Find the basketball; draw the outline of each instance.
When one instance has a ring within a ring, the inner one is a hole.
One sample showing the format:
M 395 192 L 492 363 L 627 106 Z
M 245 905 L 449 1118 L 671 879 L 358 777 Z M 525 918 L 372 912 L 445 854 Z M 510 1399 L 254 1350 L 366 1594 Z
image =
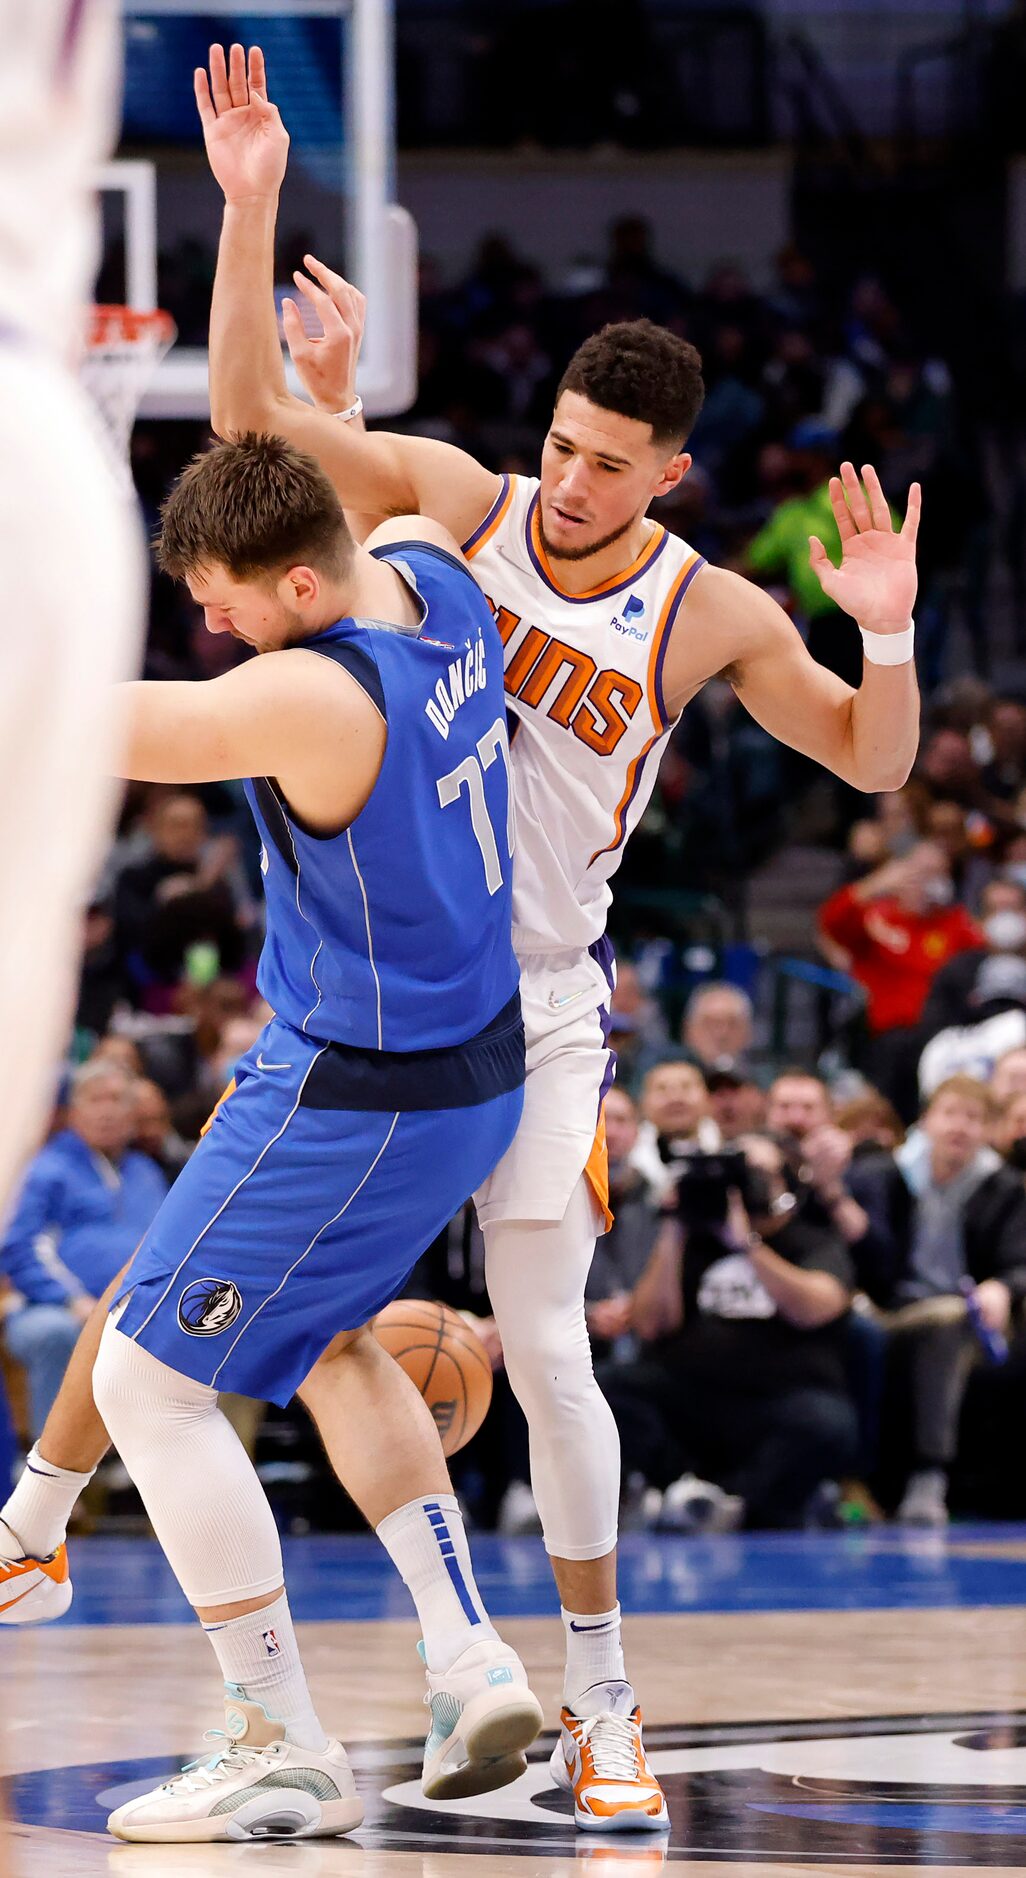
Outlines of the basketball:
M 492 1372 L 489 1358 L 479 1338 L 458 1313 L 438 1301 L 395 1300 L 373 1320 L 373 1335 L 412 1379 L 431 1411 L 447 1457 L 457 1453 L 483 1424 L 492 1396 Z

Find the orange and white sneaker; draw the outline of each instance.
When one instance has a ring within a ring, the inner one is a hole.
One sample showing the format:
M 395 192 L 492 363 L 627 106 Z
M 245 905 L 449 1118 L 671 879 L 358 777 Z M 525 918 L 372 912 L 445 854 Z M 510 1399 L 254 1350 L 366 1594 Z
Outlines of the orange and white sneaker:
M 0 1625 L 26 1625 L 47 1622 L 64 1614 L 71 1604 L 73 1592 L 69 1569 L 66 1546 L 63 1542 L 51 1556 L 39 1559 L 23 1554 L 10 1527 L 0 1520 Z
M 641 1710 L 635 1706 L 628 1712 L 617 1713 L 611 1706 L 583 1717 L 564 1707 L 561 1713 L 561 1731 L 551 1758 L 550 1769 L 555 1784 L 573 1793 L 576 1825 L 587 1832 L 641 1831 L 660 1832 L 668 1830 L 670 1822 L 662 1789 L 648 1765 L 643 1744 Z M 596 1692 L 620 1696 L 620 1686 L 598 1685 Z M 628 1684 L 623 1693 L 632 1700 Z

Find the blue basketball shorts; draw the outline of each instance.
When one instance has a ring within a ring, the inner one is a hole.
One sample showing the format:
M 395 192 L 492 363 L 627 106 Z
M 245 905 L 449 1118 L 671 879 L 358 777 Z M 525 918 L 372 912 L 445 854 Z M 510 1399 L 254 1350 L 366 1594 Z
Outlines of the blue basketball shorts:
M 287 1404 L 336 1333 L 363 1325 L 399 1292 L 418 1258 L 505 1153 L 518 1126 L 523 1100 L 523 1031 L 517 998 L 488 1030 L 459 1052 L 423 1052 L 409 1058 L 348 1050 L 307 1038 L 275 1018 L 244 1058 L 201 1143 L 171 1190 L 133 1260 L 112 1308 L 120 1331 L 177 1371 L 215 1388 Z

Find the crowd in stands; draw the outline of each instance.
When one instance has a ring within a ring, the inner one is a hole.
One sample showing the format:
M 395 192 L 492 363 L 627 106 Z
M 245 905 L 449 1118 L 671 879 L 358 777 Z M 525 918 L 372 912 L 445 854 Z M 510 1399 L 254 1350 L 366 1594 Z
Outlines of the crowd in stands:
M 424 262 L 419 400 L 404 424 L 461 444 L 495 467 L 533 475 L 559 372 L 577 343 L 604 321 L 649 316 L 696 341 L 705 358 L 708 398 L 690 444 L 696 464 L 659 517 L 710 557 L 773 587 L 820 658 L 857 682 L 858 634 L 808 577 L 808 533 L 835 540 L 824 488 L 840 457 L 874 461 L 896 509 L 913 475 L 924 482 L 919 642 L 928 709 L 921 759 L 905 789 L 870 803 L 837 785 L 814 832 L 836 847 L 838 879 L 807 946 L 856 989 L 865 1018 L 831 1087 L 808 1051 L 796 1066 L 770 1050 L 764 1013 L 712 948 L 681 1015 L 612 909 L 622 954 L 611 1020 L 620 1073 L 605 1109 L 615 1227 L 600 1243 L 587 1294 L 595 1361 L 622 1428 L 627 1520 L 686 1532 L 892 1514 L 938 1526 L 951 1503 L 1002 1514 L 1019 1509 L 1012 1488 L 989 1467 L 988 1417 L 1023 1414 L 1026 1396 L 1026 704 L 968 678 L 942 683 L 952 606 L 972 626 L 986 506 L 945 363 L 914 343 L 898 305 L 875 279 L 836 294 L 797 248 L 786 248 L 762 292 L 732 263 L 691 284 L 662 265 L 645 222 L 628 217 L 611 228 L 608 253 L 548 282 L 500 236 L 486 241 L 468 278 L 450 287 Z M 84 916 L 84 955 L 75 1030 L 48 1140 L 40 1144 L 0 1243 L 0 1352 L 25 1442 L 39 1431 L 80 1323 L 139 1238 L 268 1012 L 255 990 L 261 921 L 257 850 L 240 788 L 228 783 L 198 790 L 129 788 L 109 865 Z M 624 889 L 713 890 L 739 920 L 738 882 L 782 840 L 803 838 L 812 767 L 774 743 L 745 715 L 726 681 L 714 681 L 684 714 L 618 880 Z M 481 1237 L 469 1207 L 420 1261 L 410 1291 L 444 1299 L 473 1318 L 495 1368 L 494 1403 L 484 1429 L 456 1464 L 460 1490 L 477 1520 L 513 1532 L 536 1529 L 524 1423 L 509 1387 L 484 1285 Z M 228 636 L 210 637 L 186 595 L 155 575 L 146 670 L 150 676 L 209 677 L 241 653 Z M 267 1483 L 293 1482 L 286 1517 L 314 1518 L 318 1452 L 299 1411 L 271 1413 L 263 1436 Z M 150 520 L 171 478 L 204 438 L 195 426 L 140 424 L 132 464 Z M 192 300 L 175 303 L 173 266 L 161 290 L 188 341 Z M 194 254 L 190 291 L 205 320 L 209 284 Z

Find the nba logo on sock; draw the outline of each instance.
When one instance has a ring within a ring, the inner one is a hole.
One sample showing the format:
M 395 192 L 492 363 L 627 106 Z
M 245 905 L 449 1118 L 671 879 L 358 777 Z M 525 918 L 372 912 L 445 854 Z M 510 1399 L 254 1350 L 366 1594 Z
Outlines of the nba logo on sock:
M 281 1652 L 280 1646 L 275 1628 L 263 1631 L 262 1636 L 267 1656 L 278 1656 Z

